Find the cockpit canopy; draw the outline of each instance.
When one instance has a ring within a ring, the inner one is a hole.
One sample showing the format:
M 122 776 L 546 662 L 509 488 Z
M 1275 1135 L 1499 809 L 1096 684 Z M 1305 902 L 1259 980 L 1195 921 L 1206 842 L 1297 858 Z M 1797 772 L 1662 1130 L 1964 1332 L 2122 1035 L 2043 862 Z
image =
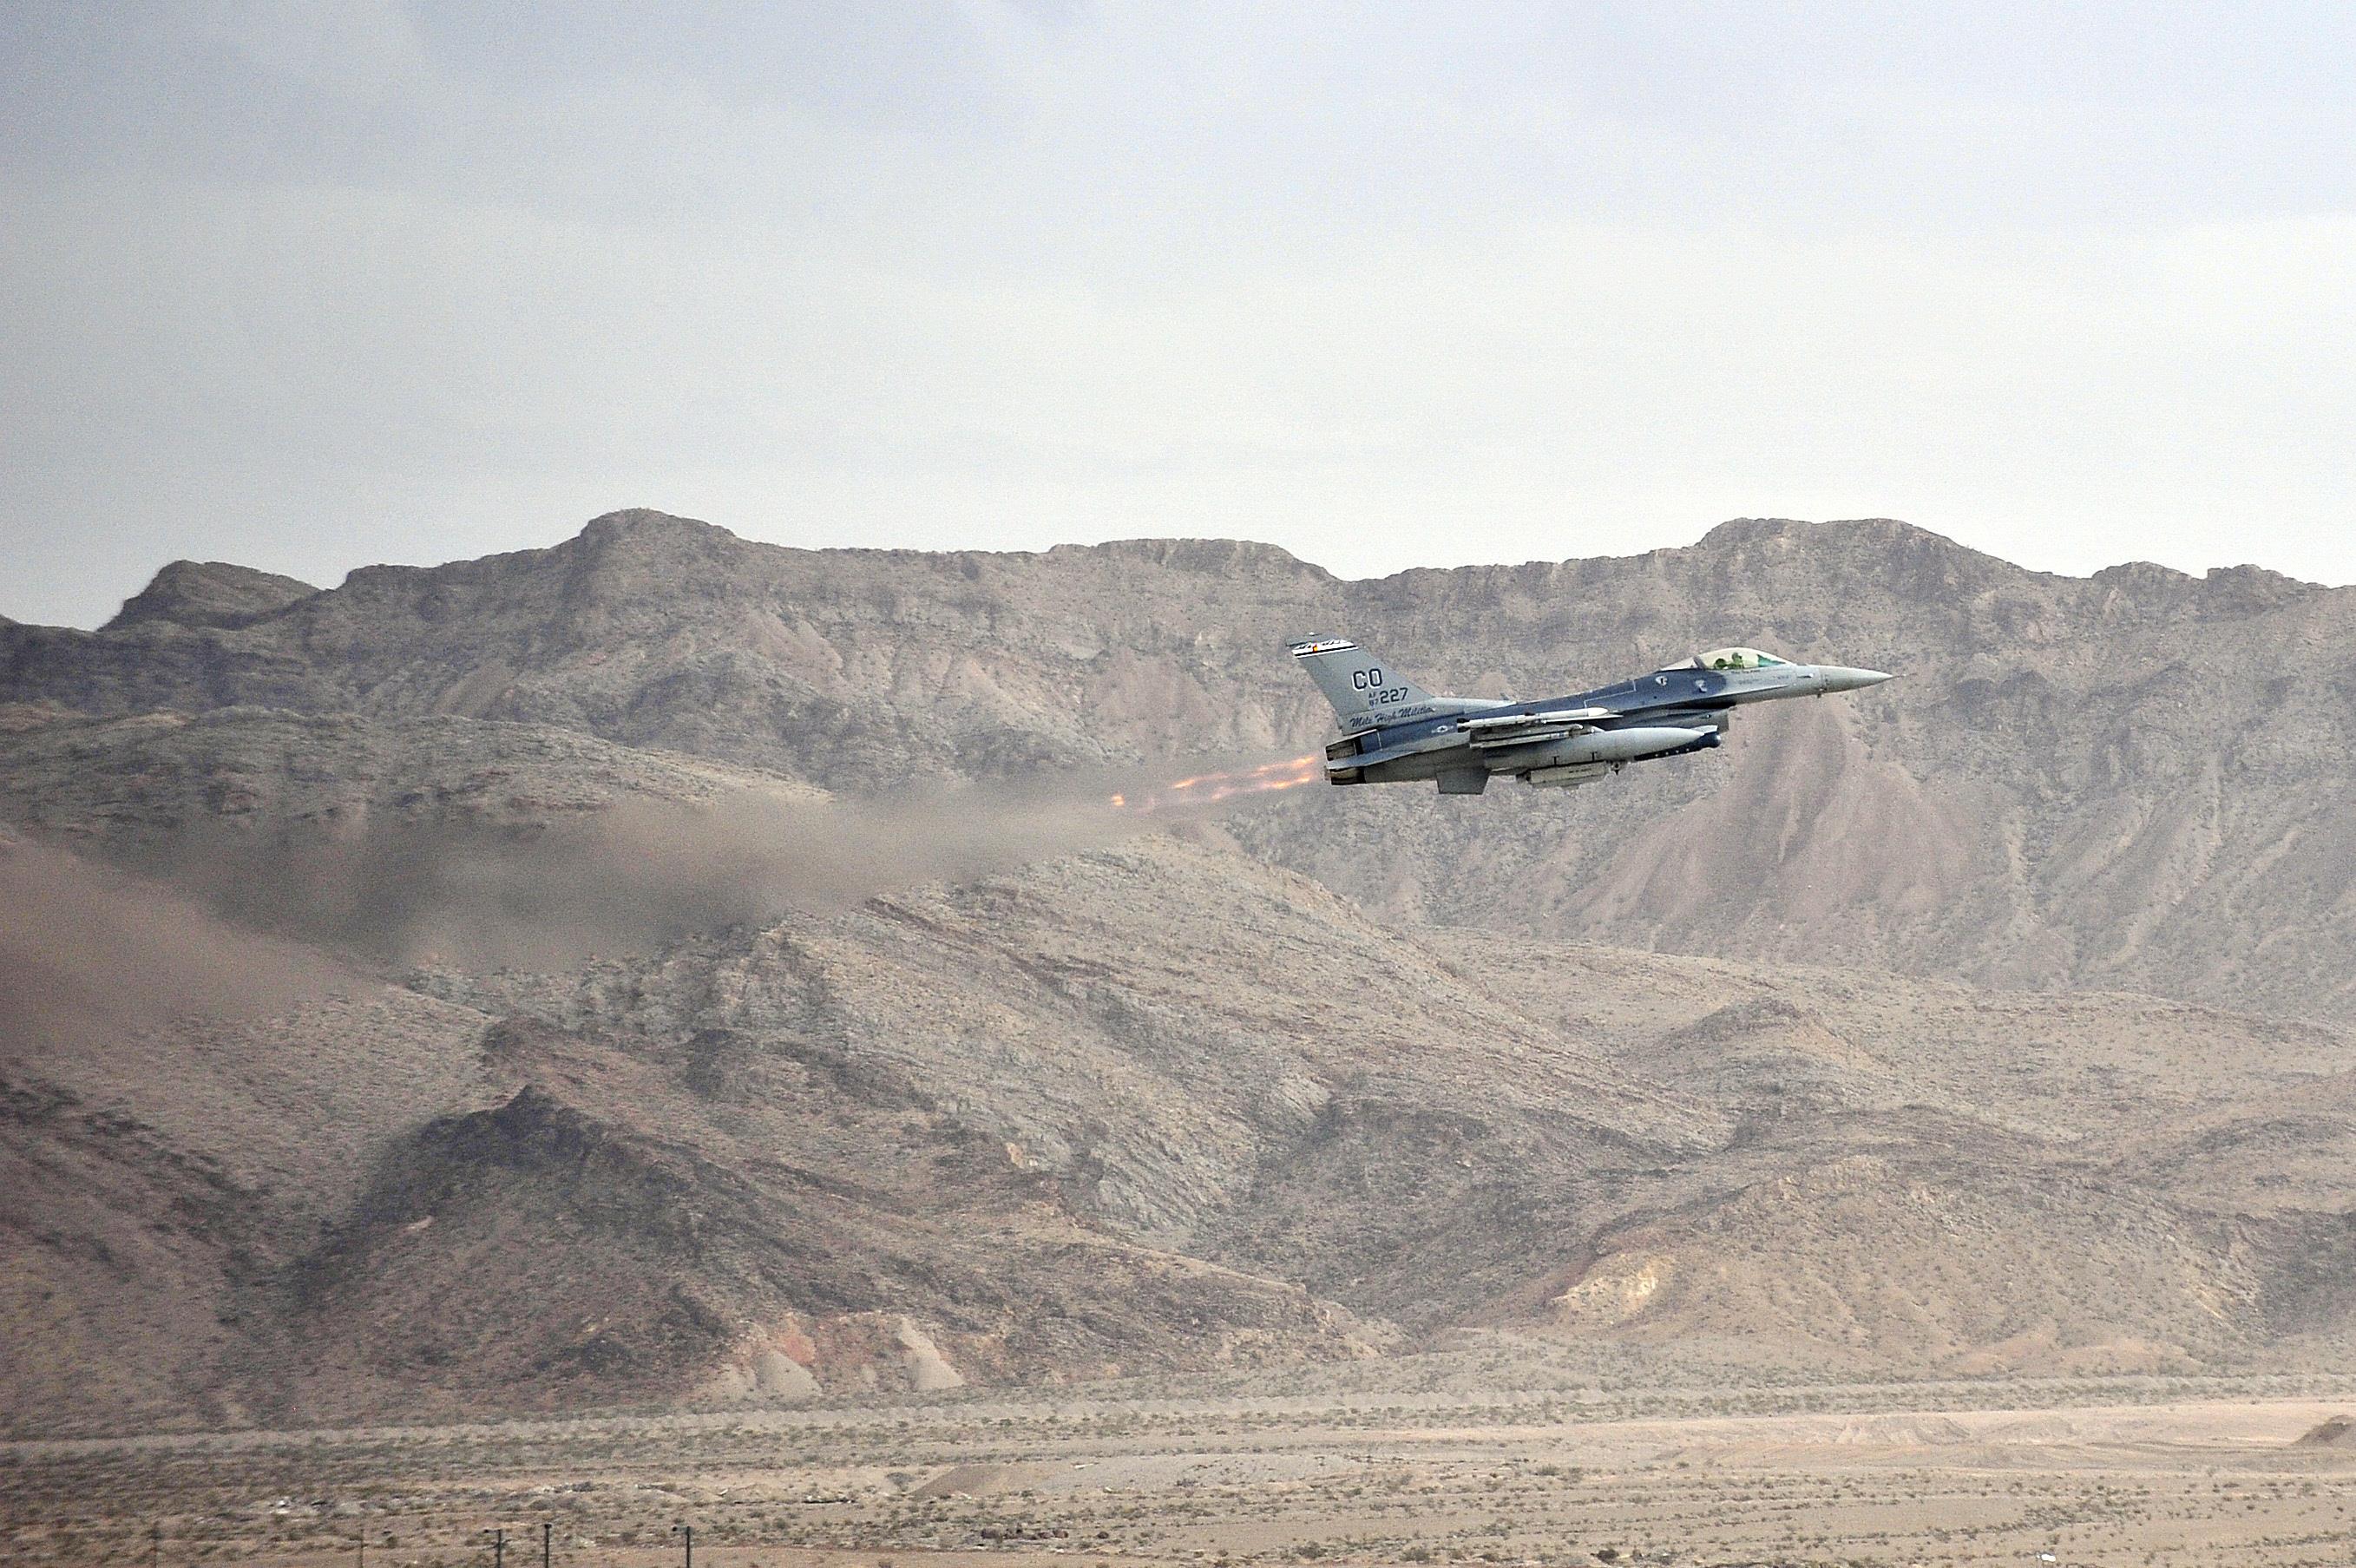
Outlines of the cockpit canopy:
M 1727 647 L 1699 654 L 1681 664 L 1668 667 L 1728 671 L 1740 671 L 1789 666 L 1788 661 L 1755 649 L 1740 647 Z

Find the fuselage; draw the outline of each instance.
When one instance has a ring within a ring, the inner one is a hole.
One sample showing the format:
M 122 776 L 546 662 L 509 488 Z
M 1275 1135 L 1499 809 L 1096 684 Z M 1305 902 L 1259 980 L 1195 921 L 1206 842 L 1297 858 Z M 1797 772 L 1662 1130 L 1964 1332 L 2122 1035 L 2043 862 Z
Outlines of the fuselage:
M 1511 773 L 1539 784 L 1580 784 L 1633 761 L 1677 756 L 1716 747 L 1737 706 L 1783 698 L 1857 690 L 1890 678 L 1880 671 L 1791 663 L 1749 650 L 1729 650 L 1620 682 L 1533 703 L 1435 696 L 1391 722 L 1359 731 L 1327 747 L 1327 777 L 1337 784 L 1438 779 L 1449 792 L 1477 792 L 1490 776 Z

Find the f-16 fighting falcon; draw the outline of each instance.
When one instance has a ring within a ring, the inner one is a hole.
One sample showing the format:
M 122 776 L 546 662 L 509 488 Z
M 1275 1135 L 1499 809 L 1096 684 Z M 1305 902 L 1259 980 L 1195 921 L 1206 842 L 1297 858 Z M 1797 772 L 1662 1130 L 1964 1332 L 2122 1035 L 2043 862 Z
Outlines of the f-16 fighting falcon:
M 1332 703 L 1345 737 L 1326 746 L 1325 778 L 1334 785 L 1433 779 L 1441 794 L 1480 794 L 1494 775 L 1511 774 L 1534 786 L 1573 787 L 1596 780 L 1634 761 L 1678 756 L 1717 747 L 1737 705 L 1781 698 L 1858 690 L 1892 678 L 1875 670 L 1793 663 L 1751 648 L 1723 648 L 1633 679 L 1561 698 L 1524 703 L 1430 694 L 1350 639 L 1317 637 L 1287 644 Z

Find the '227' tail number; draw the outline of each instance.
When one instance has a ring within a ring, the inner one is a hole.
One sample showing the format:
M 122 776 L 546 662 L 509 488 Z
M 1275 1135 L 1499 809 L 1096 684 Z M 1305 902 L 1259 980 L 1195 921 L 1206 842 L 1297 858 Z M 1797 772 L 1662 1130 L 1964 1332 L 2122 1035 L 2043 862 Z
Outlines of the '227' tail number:
M 1382 685 L 1384 673 L 1378 667 L 1352 672 L 1352 685 L 1367 693 L 1367 703 L 1370 707 L 1390 706 L 1407 701 L 1408 688 L 1387 688 Z

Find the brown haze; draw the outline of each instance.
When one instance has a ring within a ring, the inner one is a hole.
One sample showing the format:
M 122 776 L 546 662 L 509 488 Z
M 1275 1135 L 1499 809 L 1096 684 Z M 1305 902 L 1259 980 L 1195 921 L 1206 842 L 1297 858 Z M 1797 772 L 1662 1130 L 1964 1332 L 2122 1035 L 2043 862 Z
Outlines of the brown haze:
M 945 785 L 863 800 L 830 799 L 804 790 L 740 789 L 690 802 L 629 798 L 528 827 L 464 819 L 391 818 L 340 836 L 285 835 L 263 842 L 199 827 L 159 839 L 140 858 L 154 877 L 193 893 L 238 923 L 397 963 L 552 969 L 599 954 L 632 953 L 718 928 L 854 905 L 883 892 L 934 881 L 966 882 L 1040 860 L 1212 818 L 1312 779 L 1307 758 L 1266 763 L 1247 758 L 1218 766 L 1073 769 L 1052 778 Z M 48 943 L 44 961 L 86 996 L 111 989 L 110 976 L 142 950 L 136 941 L 85 942 L 77 935 Z M 159 899 L 152 926 L 188 926 L 215 948 L 235 937 L 164 894 L 118 877 L 109 908 L 134 920 L 142 897 Z M 13 922 L 35 930 L 56 921 L 46 895 L 29 886 Z M 208 979 L 188 994 L 290 997 L 294 993 Z M 27 860 L 65 877 L 63 857 L 27 851 Z M 216 954 L 204 959 L 172 967 L 200 972 Z M 89 973 L 71 977 L 79 954 Z M 220 1011 L 209 999 L 189 1010 Z
M 0 1037 L 26 1046 L 87 1047 L 92 1038 L 136 1033 L 189 1015 L 231 1019 L 266 1016 L 323 993 L 365 983 L 331 961 L 294 943 L 238 929 L 179 893 L 144 879 L 0 832 Z
M 69 851 L 0 836 L 0 1035 L 57 1047 L 146 1032 L 177 1018 L 254 1019 L 369 980 L 309 943 L 356 958 L 466 968 L 561 969 L 597 955 L 635 954 L 702 932 L 806 910 L 841 909 L 887 891 L 933 881 L 961 882 L 1212 816 L 1310 778 L 1302 764 L 1244 761 L 1227 767 L 1081 771 L 1050 779 L 946 787 L 855 802 L 778 790 L 739 789 L 692 802 L 630 799 L 526 831 L 465 821 L 395 820 L 348 838 L 297 837 L 263 843 L 199 829 L 166 836 L 142 857 L 144 875 L 84 861 Z

